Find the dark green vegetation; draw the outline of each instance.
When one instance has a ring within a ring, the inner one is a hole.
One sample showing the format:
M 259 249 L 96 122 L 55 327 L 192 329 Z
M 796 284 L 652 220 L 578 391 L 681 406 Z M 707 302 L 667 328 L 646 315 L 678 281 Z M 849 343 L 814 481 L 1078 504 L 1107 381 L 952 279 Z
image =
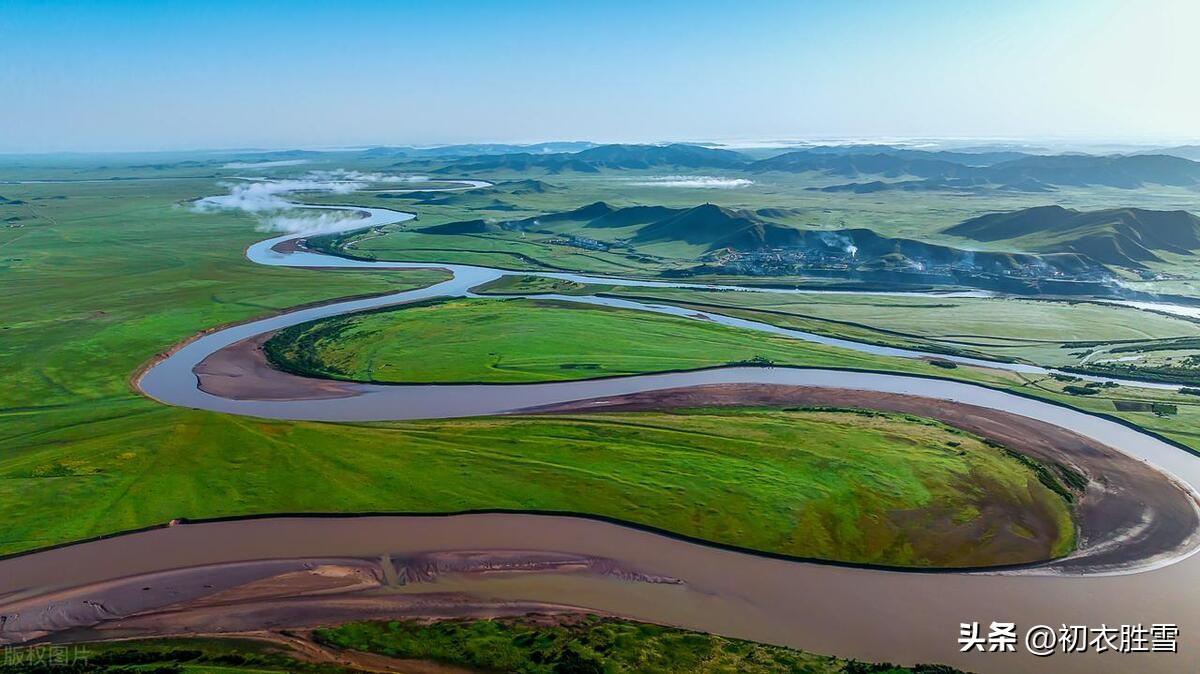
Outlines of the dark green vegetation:
M 946 666 L 926 665 L 907 667 L 846 661 L 789 649 L 653 625 L 594 617 L 567 621 L 532 618 L 470 621 L 355 623 L 315 632 L 318 641 L 335 647 L 410 659 L 418 658 L 491 671 L 519 674 L 733 674 L 955 674 L 958 670 Z
M 289 649 L 247 639 L 227 638 L 174 638 L 74 645 L 60 647 L 42 646 L 9 650 L 5 664 L 0 664 L 0 674 L 358 674 L 361 670 L 330 664 L 317 664 L 298 659 Z
M 801 651 L 643 623 L 582 615 L 559 617 L 533 616 L 496 620 L 360 622 L 316 630 L 302 651 L 298 637 L 267 642 L 243 638 L 171 638 L 92 643 L 60 647 L 42 646 L 8 651 L 0 674 L 326 674 L 356 674 L 377 669 L 378 660 L 360 666 L 333 664 L 335 658 L 356 662 L 361 653 L 390 658 L 397 671 L 427 671 L 440 664 L 478 672 L 514 674 L 694 674 L 962 674 L 953 668 L 935 665 L 908 667 L 845 660 Z
M 582 294 L 593 294 L 596 287 L 573 281 L 562 280 L 533 275 L 505 275 L 496 280 L 472 289 L 473 293 L 485 295 Z
M 1173 339 L 1164 339 L 1146 343 L 1118 344 L 1098 349 L 1093 356 L 1080 365 L 1067 368 L 1071 371 L 1117 377 L 1136 377 L 1153 381 L 1176 384 L 1192 384 L 1200 381 L 1200 337 L 1181 337 Z

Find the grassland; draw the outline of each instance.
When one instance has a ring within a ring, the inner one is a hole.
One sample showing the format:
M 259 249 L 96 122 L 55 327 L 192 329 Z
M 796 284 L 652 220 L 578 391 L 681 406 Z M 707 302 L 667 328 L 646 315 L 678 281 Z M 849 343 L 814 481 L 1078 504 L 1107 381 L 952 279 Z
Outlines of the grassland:
M 1 478 L 10 525 L 5 530 L 8 551 L 183 517 L 198 518 L 264 512 L 447 511 L 494 508 L 580 511 L 628 520 L 720 542 L 804 556 L 873 563 L 955 565 L 974 559 L 975 544 L 944 545 L 956 527 L 1008 527 L 1010 522 L 979 521 L 973 516 L 985 494 L 1033 512 L 1044 506 L 1058 518 L 1057 553 L 1072 545 L 1065 504 L 1016 461 L 944 426 L 902 417 L 857 417 L 849 413 L 752 410 L 483 419 L 364 425 L 273 422 L 186 411 L 166 410 L 45 433 L 36 439 L 43 448 L 7 462 Z M 928 520 L 892 517 L 907 508 L 925 511 Z M 1046 553 L 1031 542 L 1029 549 L 1010 551 L 1026 558 Z
M 912 668 L 845 661 L 789 649 L 629 621 L 587 617 L 581 620 L 559 623 L 521 619 L 476 621 L 357 623 L 316 632 L 317 641 L 342 648 L 402 658 L 420 658 L 449 664 L 517 674 L 599 673 L 678 674 L 712 674 L 734 672 L 745 674 L 956 674 L 949 667 L 919 666 Z
M 309 376 L 383 383 L 410 382 L 483 382 L 508 383 L 579 379 L 709 367 L 741 363 L 793 365 L 833 365 L 869 367 L 891 360 L 735 328 L 715 323 L 630 310 L 537 299 L 480 300 L 458 299 L 397 309 L 356 314 L 309 323 L 280 331 L 265 346 L 270 358 L 278 367 Z M 935 371 L 927 363 L 910 363 L 917 370 Z
M 1189 385 L 1200 383 L 1200 337 L 1200 321 L 1163 313 L 1101 303 L 1033 299 L 837 293 L 778 294 L 679 288 L 643 288 L 606 284 L 585 284 L 526 275 L 507 275 L 474 290 L 481 295 L 594 294 L 671 304 L 864 343 L 1009 362 L 1024 362 L 1089 374 Z
M 1064 187 L 1052 194 L 991 191 L 977 194 L 957 192 L 889 192 L 870 194 L 825 193 L 806 189 L 847 181 L 832 176 L 772 173 L 742 175 L 733 170 L 720 175 L 752 179 L 750 186 L 733 189 L 684 188 L 645 184 L 647 178 L 658 176 L 662 172 L 630 171 L 606 171 L 599 174 L 538 175 L 539 179 L 557 188 L 543 193 L 512 195 L 503 188 L 435 203 L 420 203 L 413 199 L 383 199 L 365 194 L 339 195 L 328 200 L 404 209 L 410 204 L 420 215 L 418 226 L 482 217 L 509 219 L 569 210 L 599 200 L 618 206 L 634 205 L 693 206 L 707 201 L 735 209 L 784 209 L 776 219 L 787 224 L 831 229 L 867 227 L 887 236 L 899 236 L 962 245 L 963 239 L 942 234 L 943 230 L 974 216 L 1053 203 L 1082 210 L 1137 206 L 1146 208 L 1200 210 L 1200 201 L 1193 190 L 1168 187 L 1147 187 L 1137 190 L 1095 187 L 1084 188 Z M 481 176 L 494 181 L 529 178 L 526 174 L 500 171 Z M 381 238 L 372 244 L 380 250 L 404 250 Z M 713 175 L 712 169 L 690 173 Z
M 449 303 L 334 319 L 323 325 L 347 328 L 336 340 L 305 342 L 306 354 L 328 357 L 338 372 L 321 365 L 322 358 L 289 366 L 316 376 L 379 381 L 479 381 L 502 382 L 573 379 L 710 366 L 729 362 L 770 360 L 780 364 L 885 370 L 981 383 L 1115 417 L 1149 429 L 1195 449 L 1200 448 L 1200 400 L 1198 396 L 1144 388 L 1120 387 L 1093 389 L 1086 395 L 1071 394 L 1072 382 L 1043 375 L 1027 375 L 973 367 L 945 370 L 924 361 L 885 357 L 725 328 L 716 324 L 623 311 L 570 307 L 551 301 L 509 300 L 508 307 L 525 310 L 518 320 L 488 304 L 459 300 Z M 1020 359 L 1054 365 L 1052 356 L 1082 358 L 1090 351 L 1173 342 L 1165 335 L 1195 330 L 1195 323 L 1141 311 L 1082 303 L 956 298 L 910 298 L 855 295 L 784 296 L 750 293 L 577 286 L 515 275 L 484 292 L 603 292 L 617 296 L 670 300 L 675 304 L 858 341 L 1004 359 Z M 812 317 L 828 308 L 850 308 L 867 320 L 873 306 L 913 333 Z M 936 321 L 920 316 L 922 310 L 942 314 L 950 323 L 939 332 L 961 334 L 971 348 L 947 348 L 947 341 L 916 332 L 923 326 L 937 331 Z M 434 318 L 441 312 L 462 312 L 474 321 L 466 332 Z M 676 329 L 710 344 L 694 351 L 687 340 L 667 339 Z M 1169 405 L 1176 411 L 1169 415 L 1154 414 L 1153 405 Z M 1065 335 L 1101 341 L 1057 342 Z M 313 329 L 309 325 L 284 334 L 292 338 Z M 370 333 L 356 332 L 365 318 Z M 1027 333 L 1047 340 L 1043 343 L 1022 337 Z M 408 358 L 420 344 L 421 359 Z M 578 335 L 603 335 L 584 342 Z M 530 337 L 534 325 L 539 326 L 536 339 Z
M 1147 350 L 1200 334 L 1200 322 L 1136 309 L 1093 303 L 1004 298 L 881 296 L 846 294 L 810 294 L 794 295 L 673 289 L 609 288 L 606 293 L 618 296 L 655 299 L 822 334 L 867 342 L 1008 361 L 1022 361 L 1051 367 L 1076 366 L 1112 345 L 1128 350 Z
M 18 218 L 0 231 L 0 278 L 15 291 L 0 297 L 0 365 L 5 373 L 0 410 L 0 514 L 7 524 L 0 533 L 0 552 L 15 552 L 186 517 L 194 518 L 283 511 L 444 510 L 497 507 L 579 510 L 664 526 L 684 534 L 783 551 L 795 524 L 794 512 L 771 510 L 777 503 L 795 503 L 769 475 L 758 483 L 744 457 L 782 451 L 785 441 L 766 442 L 765 449 L 738 443 L 730 424 L 760 424 L 767 436 L 787 432 L 788 424 L 761 411 L 733 420 L 714 413 L 661 415 L 649 421 L 610 417 L 366 425 L 274 422 L 162 406 L 133 393 L 129 375 L 147 359 L 201 330 L 305 303 L 364 293 L 387 292 L 438 280 L 438 273 L 304 271 L 261 267 L 243 260 L 243 247 L 263 236 L 248 216 L 191 212 L 187 200 L 222 190 L 211 177 L 163 180 L 3 186 L 2 219 Z M 893 370 L 966 379 L 1043 395 L 1088 409 L 1112 413 L 1114 398 L 1178 403 L 1178 415 L 1169 419 L 1135 411 L 1116 413 L 1194 446 L 1200 446 L 1200 398 L 1114 389 L 1083 398 L 1064 394 L 1060 382 L 964 368 L 947 372 L 920 362 L 896 360 L 813 346 L 807 364 Z M 104 171 L 65 171 L 63 177 L 100 178 Z M 785 463 L 770 468 L 776 476 L 796 467 Z

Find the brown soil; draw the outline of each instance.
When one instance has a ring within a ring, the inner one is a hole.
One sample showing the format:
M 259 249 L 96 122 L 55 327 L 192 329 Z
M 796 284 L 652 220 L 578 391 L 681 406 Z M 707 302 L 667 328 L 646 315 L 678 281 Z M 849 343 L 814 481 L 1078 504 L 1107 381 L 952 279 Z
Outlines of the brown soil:
M 332 558 L 279 559 L 203 565 L 103 581 L 26 598 L 12 597 L 0 599 L 0 643 L 17 643 L 45 637 L 71 641 L 151 636 L 240 632 L 317 627 L 356 620 L 399 618 L 497 617 L 542 613 L 555 615 L 572 609 L 545 602 L 498 602 L 451 591 L 439 591 L 431 586 L 439 582 L 523 577 L 532 574 L 553 574 L 568 577 L 606 578 L 619 582 L 678 585 L 678 579 L 643 573 L 606 558 L 561 553 L 511 550 L 423 552 L 394 559 L 389 554 L 376 559 Z
M 143 394 L 138 383 L 148 370 L 189 344 L 209 334 L 219 332 L 228 328 L 299 310 L 343 302 L 377 297 L 394 294 L 397 290 L 389 290 L 384 292 L 367 293 L 311 302 L 271 311 L 241 320 L 229 322 L 205 329 L 173 345 L 145 361 L 130 374 L 128 381 L 131 389 L 140 394 Z M 421 269 L 442 271 L 449 274 L 448 270 L 438 267 L 421 268 Z M 343 268 L 328 268 L 334 271 L 347 271 Z M 233 349 L 235 346 L 221 351 Z
M 271 250 L 278 253 L 287 254 L 308 251 L 305 237 L 287 239 L 272 246 Z
M 269 363 L 263 350 L 263 345 L 276 332 L 267 332 L 237 343 L 213 353 L 194 368 L 201 390 L 219 396 L 232 399 L 278 400 L 321 399 L 349 397 L 357 394 L 358 386 L 350 382 L 298 377 L 273 368 Z

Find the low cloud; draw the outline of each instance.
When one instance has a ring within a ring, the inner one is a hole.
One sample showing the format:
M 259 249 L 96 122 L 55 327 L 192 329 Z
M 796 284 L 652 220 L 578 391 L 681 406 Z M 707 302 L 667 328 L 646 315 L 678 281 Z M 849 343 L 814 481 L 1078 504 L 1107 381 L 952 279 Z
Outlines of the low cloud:
M 228 194 L 203 198 L 194 202 L 195 209 L 201 211 L 224 210 L 240 210 L 252 213 L 260 213 L 283 210 L 294 206 L 282 196 L 289 193 L 308 191 L 318 191 L 345 194 L 361 189 L 366 184 L 352 181 L 340 181 L 297 179 L 299 180 L 257 181 L 242 183 L 223 183 L 221 185 L 230 189 Z
M 255 215 L 259 221 L 259 230 L 296 233 L 303 232 L 319 233 L 343 228 L 347 221 L 357 219 L 358 215 L 352 211 L 327 211 L 319 213 L 308 213 L 299 209 L 285 198 L 287 194 L 295 192 L 316 191 L 343 194 L 355 191 L 365 187 L 365 183 L 352 181 L 318 180 L 299 179 L 301 180 L 259 181 L 243 183 L 221 183 L 230 190 L 227 194 L 202 198 L 192 203 L 193 210 L 200 212 L 241 211 Z
M 428 176 L 408 175 L 396 175 L 373 172 L 369 173 L 343 169 L 336 169 L 328 171 L 312 171 L 307 175 L 314 180 L 347 181 L 370 183 L 394 183 L 423 182 L 429 180 Z
M 259 231 L 270 232 L 315 234 L 339 231 L 345 228 L 348 221 L 359 219 L 359 215 L 352 211 L 328 211 L 317 214 L 281 214 L 260 218 Z
M 712 176 L 661 176 L 638 182 L 632 183 L 641 186 L 724 189 L 744 187 L 753 184 L 752 180 Z

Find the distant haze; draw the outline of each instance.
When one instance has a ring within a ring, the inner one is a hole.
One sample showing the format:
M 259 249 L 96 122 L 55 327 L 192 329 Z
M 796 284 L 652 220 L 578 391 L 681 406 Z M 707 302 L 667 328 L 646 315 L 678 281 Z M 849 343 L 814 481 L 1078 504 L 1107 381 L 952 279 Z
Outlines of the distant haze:
M 0 5 L 0 152 L 416 144 L 563 139 L 618 141 L 808 138 L 936 138 L 1085 139 L 1119 142 L 1195 142 L 1200 136 L 1200 3 L 1193 0 L 1032 0 L 803 2 L 711 1 L 611 2 L 276 2 L 135 3 L 100 0 L 84 3 L 7 0 Z

